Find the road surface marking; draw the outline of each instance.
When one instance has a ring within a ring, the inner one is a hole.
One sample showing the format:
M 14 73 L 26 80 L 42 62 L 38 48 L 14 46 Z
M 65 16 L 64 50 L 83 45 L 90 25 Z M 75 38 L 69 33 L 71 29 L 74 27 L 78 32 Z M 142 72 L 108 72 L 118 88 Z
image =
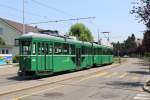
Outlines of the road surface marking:
M 134 76 L 136 77 L 132 77 L 132 80 L 138 80 L 140 78 L 138 77 Z
M 119 77 L 119 78 L 123 78 L 127 76 L 128 74 L 129 73 L 125 73 L 120 76 Z
M 59 88 L 64 87 L 66 85 L 62 85 L 58 86 L 51 88 L 46 89 L 36 92 L 29 94 L 24 95 L 13 99 L 11 100 L 19 100 L 33 95 L 41 93 L 47 91 Z
M 113 72 L 115 73 L 112 73 L 106 76 L 106 78 L 109 78 L 115 75 L 117 75 L 117 72 Z
M 93 77 L 91 78 L 98 77 L 104 76 L 108 74 L 108 72 L 103 72 L 99 73 L 90 77 Z
M 150 96 L 149 95 L 141 94 L 137 94 L 134 98 L 134 99 L 139 100 L 150 100 Z

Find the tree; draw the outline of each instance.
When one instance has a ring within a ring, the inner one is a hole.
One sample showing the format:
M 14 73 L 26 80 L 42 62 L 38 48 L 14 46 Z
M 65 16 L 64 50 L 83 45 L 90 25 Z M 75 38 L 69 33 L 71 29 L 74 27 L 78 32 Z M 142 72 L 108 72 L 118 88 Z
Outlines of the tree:
M 131 13 L 136 15 L 136 18 L 140 21 L 138 22 L 142 22 L 146 25 L 147 29 L 144 34 L 143 45 L 142 47 L 144 48 L 144 51 L 149 52 L 150 52 L 150 0 L 137 0 L 135 3 L 134 7 L 133 5 L 133 11 L 132 9 Z
M 5 45 L 5 44 L 4 40 L 0 37 L 0 45 Z
M 139 22 L 143 22 L 147 27 L 149 30 L 150 28 L 150 0 L 138 0 L 134 3 L 133 10 L 131 10 L 131 14 L 134 14 L 135 16 L 139 21 Z
M 144 35 L 143 44 L 145 52 L 150 52 L 150 30 L 146 30 L 148 31 L 145 31 Z
M 118 51 L 118 49 L 121 56 L 126 55 L 131 55 L 136 53 L 137 47 L 135 40 L 136 39 L 134 34 L 133 34 L 127 38 L 123 43 L 118 42 L 116 43 L 112 43 L 114 48 L 114 52 L 116 56 Z
M 93 37 L 90 30 L 83 24 L 81 23 L 77 23 L 73 25 L 72 25 L 69 31 L 69 35 L 75 36 L 78 40 L 85 41 L 93 41 Z

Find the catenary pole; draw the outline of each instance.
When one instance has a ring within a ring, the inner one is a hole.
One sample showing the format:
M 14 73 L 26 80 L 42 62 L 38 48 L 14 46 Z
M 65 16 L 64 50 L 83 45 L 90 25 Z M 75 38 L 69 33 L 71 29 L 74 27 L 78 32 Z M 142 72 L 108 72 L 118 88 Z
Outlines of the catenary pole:
M 22 11 L 23 24 L 23 34 L 25 34 L 25 0 L 23 0 L 22 5 L 23 8 L 22 9 L 23 13 Z

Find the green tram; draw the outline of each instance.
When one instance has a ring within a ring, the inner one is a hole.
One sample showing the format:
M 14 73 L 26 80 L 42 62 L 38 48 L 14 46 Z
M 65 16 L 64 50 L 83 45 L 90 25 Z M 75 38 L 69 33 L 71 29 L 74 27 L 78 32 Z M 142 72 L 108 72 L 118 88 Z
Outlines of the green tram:
M 90 68 L 94 66 L 100 65 L 104 65 L 113 63 L 113 48 L 111 47 L 96 44 L 96 43 L 85 42 L 71 39 L 53 36 L 45 34 L 35 33 L 29 33 L 21 36 L 20 38 L 16 39 L 16 43 L 19 47 L 20 54 L 19 63 L 19 70 L 18 75 L 42 75 L 46 75 L 51 74 L 56 72 L 78 70 L 86 68 Z

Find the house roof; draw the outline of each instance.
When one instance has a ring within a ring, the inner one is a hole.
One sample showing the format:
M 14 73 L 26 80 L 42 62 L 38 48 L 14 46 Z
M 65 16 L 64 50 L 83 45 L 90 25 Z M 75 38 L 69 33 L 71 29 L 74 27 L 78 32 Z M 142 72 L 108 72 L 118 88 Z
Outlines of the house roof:
M 10 20 L 2 18 L 0 18 L 0 20 L 4 21 L 6 23 L 10 26 L 14 28 L 20 32 L 22 35 L 23 31 L 23 24 L 21 23 Z M 25 31 L 26 33 L 31 32 L 38 32 L 44 29 L 40 29 L 32 26 L 26 25 L 25 26 Z

